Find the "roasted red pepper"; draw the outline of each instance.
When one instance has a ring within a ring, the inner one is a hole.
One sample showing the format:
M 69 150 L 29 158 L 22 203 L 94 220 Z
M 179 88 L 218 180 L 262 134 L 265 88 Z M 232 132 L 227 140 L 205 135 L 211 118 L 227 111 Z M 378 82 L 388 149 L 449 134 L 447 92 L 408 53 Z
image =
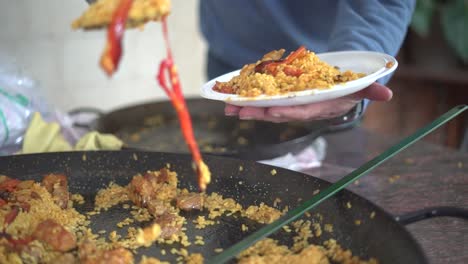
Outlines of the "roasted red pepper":
M 295 59 L 302 57 L 305 54 L 306 50 L 304 46 L 300 46 L 297 50 L 293 52 L 284 59 L 278 60 L 270 60 L 264 61 L 258 64 L 255 68 L 255 72 L 271 74 L 271 75 L 276 76 L 276 75 L 278 71 L 277 67 L 282 64 L 288 64 L 292 63 Z M 303 73 L 303 71 L 299 69 L 294 68 L 287 66 L 284 67 L 284 72 L 286 75 L 298 77 L 299 76 Z
M 17 246 L 18 247 L 25 246 L 27 245 L 34 240 L 34 238 L 30 236 L 27 237 L 22 239 L 15 239 L 10 235 L 4 232 L 0 232 L 0 238 L 5 238 L 10 244 L 13 248 L 18 250 Z
M 159 72 L 157 76 L 158 82 L 170 99 L 177 113 L 184 138 L 191 152 L 198 178 L 199 187 L 201 191 L 205 191 L 205 190 L 211 179 L 210 172 L 208 168 L 202 159 L 197 143 L 195 139 L 190 115 L 188 111 L 182 91 L 176 67 L 173 60 L 168 37 L 167 24 L 165 17 L 162 22 L 163 28 L 163 32 L 167 50 L 167 58 L 163 60 L 160 64 Z M 166 73 L 170 79 L 169 83 L 167 82 Z
M 117 70 L 121 56 L 122 52 L 122 37 L 123 37 L 126 25 L 126 21 L 133 2 L 133 0 L 121 0 L 113 14 L 112 20 L 108 27 L 107 32 L 107 40 L 105 48 L 100 60 L 100 64 L 102 68 L 109 77 Z
M 11 211 L 6 214 L 5 217 L 4 221 L 5 227 L 13 222 L 16 218 L 19 212 L 19 206 L 14 205 L 13 207 L 12 205 Z
M 22 181 L 15 179 L 9 178 L 0 183 L 0 190 L 11 192 L 12 192 L 16 189 L 17 185 Z
M 284 59 L 283 63 L 288 64 L 289 64 L 296 59 L 301 57 L 305 54 L 306 50 L 307 49 L 303 46 L 300 46 L 297 50 L 293 52 Z
M 0 207 L 1 207 L 7 204 L 7 202 L 3 199 L 0 198 Z
M 283 71 L 286 75 L 291 76 L 298 77 L 304 72 L 301 69 L 295 68 L 289 66 L 285 66 L 283 69 Z

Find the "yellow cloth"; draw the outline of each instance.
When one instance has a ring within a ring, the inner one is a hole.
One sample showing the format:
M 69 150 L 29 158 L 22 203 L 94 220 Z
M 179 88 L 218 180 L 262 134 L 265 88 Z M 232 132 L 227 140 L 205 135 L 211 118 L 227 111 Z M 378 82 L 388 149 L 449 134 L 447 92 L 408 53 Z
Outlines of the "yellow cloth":
M 95 131 L 92 131 L 83 136 L 77 143 L 74 150 L 118 150 L 122 148 L 123 142 L 113 135 L 109 134 L 101 134 Z
M 24 137 L 22 149 L 20 153 L 27 154 L 25 153 L 57 152 L 77 150 L 119 150 L 123 146 L 123 142 L 112 134 L 103 134 L 93 131 L 88 133 L 81 138 L 73 148 L 64 138 L 60 132 L 60 125 L 54 122 L 50 123 L 45 122 L 39 112 L 35 112 Z

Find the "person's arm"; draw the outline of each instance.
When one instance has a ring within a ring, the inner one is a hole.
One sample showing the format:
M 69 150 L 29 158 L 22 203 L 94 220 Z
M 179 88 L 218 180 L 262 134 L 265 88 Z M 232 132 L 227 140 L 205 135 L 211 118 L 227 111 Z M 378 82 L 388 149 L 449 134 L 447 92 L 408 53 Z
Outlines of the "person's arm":
M 400 48 L 407 31 L 415 6 L 416 0 L 355 0 L 351 1 L 339 1 L 338 10 L 334 28 L 329 39 L 329 51 L 358 50 L 374 51 L 386 53 L 395 56 Z M 388 81 L 389 77 L 380 81 L 383 85 Z
M 333 29 L 329 39 L 329 51 L 362 50 L 383 52 L 394 56 L 399 50 L 407 31 L 412 15 L 416 0 L 355 0 L 349 1 L 343 0 L 339 2 Z M 364 103 L 358 112 L 361 116 L 370 101 L 389 101 L 392 97 L 392 91 L 384 85 L 389 79 L 385 78 L 352 95 L 328 101 L 306 105 L 287 107 L 273 107 L 267 108 L 239 107 L 227 105 L 225 109 L 226 115 L 237 115 L 241 119 L 253 119 L 277 122 L 302 121 L 339 118 L 348 113 L 354 113 L 364 99 Z
M 352 1 L 340 1 L 334 28 L 330 36 L 329 51 L 358 50 L 374 51 L 386 53 L 395 56 L 400 48 L 407 31 L 408 26 L 411 20 L 415 5 L 416 0 L 354 0 Z M 388 82 L 392 75 L 379 79 L 379 83 L 384 84 Z M 365 110 L 370 102 L 367 98 L 364 102 L 363 110 Z

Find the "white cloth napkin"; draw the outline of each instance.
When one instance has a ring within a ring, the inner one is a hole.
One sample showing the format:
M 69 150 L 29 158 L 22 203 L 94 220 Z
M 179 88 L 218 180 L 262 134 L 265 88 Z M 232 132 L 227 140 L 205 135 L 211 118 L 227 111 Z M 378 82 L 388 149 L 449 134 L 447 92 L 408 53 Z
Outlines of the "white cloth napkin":
M 267 160 L 257 161 L 261 163 L 274 166 L 296 171 L 300 171 L 312 168 L 320 167 L 322 162 L 325 157 L 326 153 L 326 141 L 323 137 L 319 137 L 309 146 L 305 147 L 302 151 L 296 154 L 288 153 L 282 156 L 273 159 Z

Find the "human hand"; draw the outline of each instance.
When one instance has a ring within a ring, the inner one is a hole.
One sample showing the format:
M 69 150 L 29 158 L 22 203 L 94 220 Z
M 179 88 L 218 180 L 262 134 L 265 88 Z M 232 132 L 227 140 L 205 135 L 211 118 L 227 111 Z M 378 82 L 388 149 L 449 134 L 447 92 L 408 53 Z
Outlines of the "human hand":
M 391 100 L 393 94 L 391 90 L 387 87 L 378 83 L 373 83 L 368 87 L 356 93 L 344 97 L 322 102 L 296 106 L 284 106 L 263 108 L 259 107 L 241 107 L 227 104 L 225 108 L 225 115 L 230 116 L 237 116 L 243 120 L 259 120 L 273 122 L 277 123 L 295 121 L 306 121 L 328 119 L 344 115 L 348 112 L 358 103 L 365 98 L 374 101 L 387 101 Z

